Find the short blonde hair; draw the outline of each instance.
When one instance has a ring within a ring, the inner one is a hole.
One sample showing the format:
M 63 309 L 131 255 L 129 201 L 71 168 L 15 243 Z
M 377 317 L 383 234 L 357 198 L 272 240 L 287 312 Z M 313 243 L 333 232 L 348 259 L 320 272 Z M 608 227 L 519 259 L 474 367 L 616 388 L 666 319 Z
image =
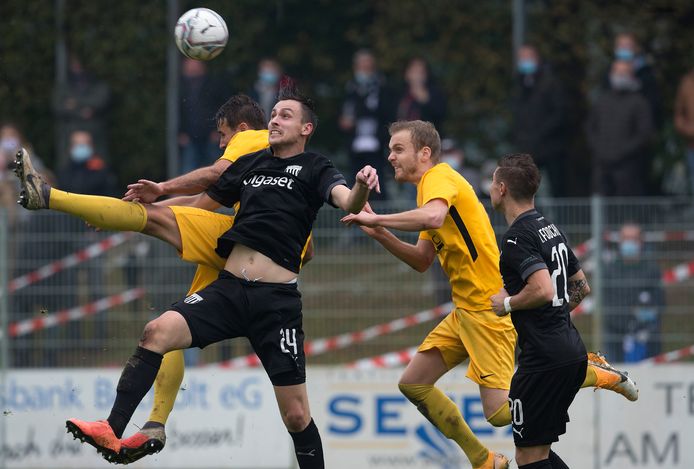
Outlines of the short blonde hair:
M 390 124 L 389 129 L 390 137 L 398 132 L 405 130 L 409 131 L 411 135 L 411 140 L 416 151 L 420 151 L 423 147 L 429 147 L 431 151 L 431 160 L 436 163 L 439 163 L 441 152 L 441 141 L 440 136 L 434 125 L 430 122 L 419 120 L 411 121 L 398 121 Z

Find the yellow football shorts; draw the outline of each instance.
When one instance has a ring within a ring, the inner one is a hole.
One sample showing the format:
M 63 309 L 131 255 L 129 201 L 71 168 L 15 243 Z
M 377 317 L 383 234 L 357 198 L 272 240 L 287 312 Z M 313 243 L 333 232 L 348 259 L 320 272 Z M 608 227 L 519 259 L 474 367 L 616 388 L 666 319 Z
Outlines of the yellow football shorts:
M 514 371 L 514 358 L 517 335 L 509 316 L 498 318 L 492 310 L 470 312 L 460 308 L 456 308 L 430 332 L 417 350 L 422 352 L 435 348 L 439 350 L 449 370 L 461 363 L 468 357 L 470 361 L 466 375 L 471 380 L 485 387 L 510 390 L 510 384 Z
M 179 254 L 182 260 L 198 264 L 197 270 L 190 289 L 190 293 L 200 290 L 216 279 L 219 273 L 224 267 L 226 260 L 215 253 L 218 238 L 232 227 L 235 217 L 192 207 L 171 206 L 177 222 L 181 236 L 182 244 L 182 250 Z

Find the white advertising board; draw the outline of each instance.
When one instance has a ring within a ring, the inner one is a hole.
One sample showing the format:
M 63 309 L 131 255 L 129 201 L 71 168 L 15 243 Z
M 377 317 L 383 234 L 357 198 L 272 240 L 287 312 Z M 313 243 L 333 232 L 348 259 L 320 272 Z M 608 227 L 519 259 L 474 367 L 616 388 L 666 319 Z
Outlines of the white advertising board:
M 635 404 L 612 392 L 582 390 L 571 408 L 567 433 L 554 448 L 571 468 L 608 469 L 639 468 L 694 468 L 694 364 L 630 367 L 640 387 L 640 398 Z M 363 371 L 334 368 L 313 367 L 309 369 L 309 398 L 313 415 L 321 431 L 328 469 L 379 468 L 470 468 L 459 448 L 437 432 L 398 391 L 397 384 L 401 369 Z M 182 391 L 167 426 L 168 441 L 163 452 L 135 463 L 130 467 L 205 468 L 295 468 L 291 442 L 279 416 L 271 386 L 263 371 L 229 371 L 195 369 L 187 371 Z M 6 384 L 7 396 L 1 400 L 7 440 L 1 448 L 8 468 L 88 468 L 111 467 L 89 446 L 74 441 L 65 432 L 64 421 L 70 417 L 92 420 L 106 417 L 113 401 L 119 370 L 42 369 L 12 371 Z M 465 377 L 463 367 L 444 377 L 439 386 L 457 403 L 471 428 L 487 446 L 511 456 L 515 453 L 510 428 L 495 429 L 485 421 L 477 386 Z M 131 423 L 141 424 L 146 420 L 151 402 L 151 393 L 138 409 Z M 136 427 L 129 424 L 126 434 L 136 432 Z
M 225 467 L 281 469 L 289 467 L 294 457 L 290 438 L 280 418 L 271 384 L 263 371 L 229 371 L 192 369 L 187 372 L 173 412 L 167 424 L 167 443 L 164 451 L 133 464 L 128 467 L 204 468 Z M 97 369 L 33 369 L 10 371 L 6 385 L 7 397 L 0 400 L 4 414 L 7 441 L 2 448 L 7 468 L 86 468 L 111 467 L 91 446 L 76 441 L 66 433 L 65 420 L 72 417 L 87 420 L 106 419 L 113 403 L 120 371 Z M 125 433 L 126 437 L 138 430 L 134 424 L 142 425 L 147 419 L 152 402 L 151 391 L 139 406 Z

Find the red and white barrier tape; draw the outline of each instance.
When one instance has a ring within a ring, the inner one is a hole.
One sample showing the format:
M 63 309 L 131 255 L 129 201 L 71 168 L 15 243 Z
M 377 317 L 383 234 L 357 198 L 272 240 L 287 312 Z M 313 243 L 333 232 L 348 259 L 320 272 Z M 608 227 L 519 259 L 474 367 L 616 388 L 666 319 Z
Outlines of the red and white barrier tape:
M 666 363 L 675 362 L 680 360 L 694 355 L 694 344 L 674 351 L 669 352 L 653 357 L 643 360 L 639 363 L 648 364 L 659 364 Z
M 593 302 L 592 298 L 588 297 L 583 300 L 575 309 L 571 311 L 571 317 L 574 318 L 578 316 L 583 314 L 592 313 L 593 309 Z
M 58 312 L 10 324 L 8 328 L 9 336 L 13 338 L 29 334 L 41 330 L 50 328 L 62 324 L 80 319 L 109 309 L 115 306 L 125 304 L 134 300 L 140 298 L 144 295 L 144 289 L 140 288 L 135 288 L 116 295 L 109 296 L 83 306 L 62 310 Z M 2 331 L 0 331 L 0 337 L 2 337 Z
M 352 369 L 367 370 L 379 368 L 389 368 L 408 364 L 417 352 L 418 347 L 412 347 L 398 351 L 388 353 L 374 357 L 362 359 L 358 360 L 347 365 L 347 367 Z
M 61 271 L 77 265 L 83 262 L 98 256 L 110 249 L 121 244 L 132 237 L 133 233 L 116 233 L 101 241 L 90 245 L 83 249 L 51 263 L 43 266 L 31 272 L 11 280 L 8 285 L 8 292 L 12 293 L 27 286 L 49 277 Z
M 694 276 L 694 261 L 689 261 L 691 262 L 681 264 L 674 267 L 664 272 L 662 279 L 665 284 L 669 284 L 682 282 Z
M 314 356 L 331 351 L 345 348 L 354 344 L 364 342 L 380 336 L 385 335 L 417 325 L 447 315 L 453 308 L 453 304 L 450 302 L 431 309 L 422 311 L 412 315 L 370 327 L 360 331 L 343 334 L 327 338 L 314 340 L 304 343 L 305 356 Z M 260 366 L 261 362 L 255 354 L 251 354 L 215 364 L 208 365 L 210 366 L 236 369 L 240 368 Z

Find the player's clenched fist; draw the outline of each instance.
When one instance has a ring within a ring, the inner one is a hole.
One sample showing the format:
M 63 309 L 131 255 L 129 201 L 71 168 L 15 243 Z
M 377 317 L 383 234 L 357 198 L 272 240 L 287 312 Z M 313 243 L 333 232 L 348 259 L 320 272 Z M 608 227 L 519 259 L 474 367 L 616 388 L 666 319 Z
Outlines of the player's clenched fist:
M 357 172 L 356 177 L 356 181 L 366 186 L 370 191 L 375 189 L 377 193 L 380 193 L 380 187 L 379 183 L 378 176 L 376 169 L 366 164 L 361 170 Z

